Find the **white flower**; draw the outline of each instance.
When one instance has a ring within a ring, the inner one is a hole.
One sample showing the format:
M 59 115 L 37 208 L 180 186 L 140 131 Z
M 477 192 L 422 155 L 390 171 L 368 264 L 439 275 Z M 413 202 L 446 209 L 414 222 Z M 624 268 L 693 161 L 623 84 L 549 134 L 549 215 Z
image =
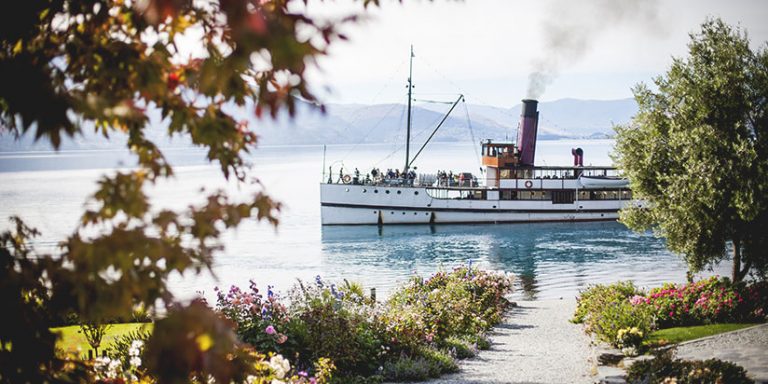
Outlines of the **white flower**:
M 115 372 L 116 372 L 120 366 L 120 361 L 117 359 L 116 359 L 109 362 L 109 370 Z
M 285 384 L 285 382 L 281 380 L 275 379 L 274 378 L 271 382 L 271 384 Z
M 110 363 L 110 359 L 109 358 L 104 356 L 105 357 L 96 357 L 94 360 L 94 367 L 97 369 L 102 369 L 106 368 L 109 364 Z
M 129 349 L 129 356 L 133 357 L 137 357 L 141 354 L 141 350 L 144 346 L 144 342 L 140 340 L 133 340 Z
M 140 358 L 136 356 L 132 357 L 131 357 L 129 362 L 132 367 L 136 367 L 137 368 L 141 366 L 141 362 L 142 363 Z
M 271 357 L 269 363 L 270 366 L 275 373 L 275 376 L 280 379 L 284 378 L 290 370 L 290 365 L 289 361 L 280 355 L 276 355 Z

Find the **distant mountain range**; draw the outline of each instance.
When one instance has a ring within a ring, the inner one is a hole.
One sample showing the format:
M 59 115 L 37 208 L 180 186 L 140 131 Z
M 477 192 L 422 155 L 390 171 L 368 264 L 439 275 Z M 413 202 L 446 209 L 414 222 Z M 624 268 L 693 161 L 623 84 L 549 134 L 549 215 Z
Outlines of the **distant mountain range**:
M 305 144 L 337 144 L 405 142 L 406 107 L 401 104 L 380 104 L 372 105 L 350 104 L 331 104 L 326 106 L 327 112 L 323 114 L 315 108 L 302 104 L 293 120 L 283 113 L 276 119 L 257 120 L 250 105 L 235 111 L 236 118 L 249 120 L 249 126 L 260 135 L 260 145 Z M 634 99 L 606 100 L 591 100 L 563 99 L 550 102 L 543 102 L 539 104 L 540 117 L 538 137 L 542 140 L 570 138 L 607 138 L 613 135 L 613 124 L 627 123 L 638 110 Z M 434 141 L 465 141 L 485 139 L 504 140 L 515 140 L 520 112 L 521 104 L 508 109 L 497 107 L 460 103 L 454 110 L 434 137 Z M 412 138 L 417 141 L 425 140 L 449 108 L 451 104 L 415 103 L 412 112 Z M 62 141 L 62 149 L 101 149 L 124 148 L 125 138 L 117 134 L 108 140 L 99 134 L 90 133 Z M 157 113 L 152 113 L 146 137 L 163 147 L 182 147 L 191 145 L 188 139 L 179 137 L 169 138 L 164 125 Z M 4 133 L 0 138 L 0 151 L 48 150 L 51 146 L 43 141 L 35 142 L 32 134 L 26 134 L 18 140 Z

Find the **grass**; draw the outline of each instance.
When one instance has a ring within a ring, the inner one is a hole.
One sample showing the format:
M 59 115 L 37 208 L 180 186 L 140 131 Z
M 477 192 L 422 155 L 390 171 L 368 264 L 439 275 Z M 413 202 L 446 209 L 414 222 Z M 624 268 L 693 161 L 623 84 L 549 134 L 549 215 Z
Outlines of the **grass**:
M 84 336 L 80 331 L 79 326 L 67 326 L 63 327 L 52 328 L 51 331 L 60 333 L 61 337 L 57 342 L 57 347 L 67 352 L 76 352 L 81 351 L 84 355 L 91 348 Z M 109 348 L 114 340 L 132 331 L 139 329 L 151 331 L 153 327 L 153 323 L 119 323 L 117 324 L 112 324 L 107 330 L 101 343 L 100 351 L 105 348 Z
M 645 344 L 651 346 L 657 346 L 677 343 L 709 336 L 717 334 L 745 328 L 756 325 L 756 323 L 729 323 L 727 324 L 716 324 L 682 327 L 676 327 L 658 330 L 650 334 Z

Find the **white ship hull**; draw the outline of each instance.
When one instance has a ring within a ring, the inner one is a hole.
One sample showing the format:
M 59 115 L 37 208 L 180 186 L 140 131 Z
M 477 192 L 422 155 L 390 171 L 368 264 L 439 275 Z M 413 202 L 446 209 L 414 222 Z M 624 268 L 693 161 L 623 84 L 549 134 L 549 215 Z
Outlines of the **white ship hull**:
M 477 189 L 486 191 L 488 198 L 483 200 L 439 198 L 434 196 L 439 189 L 427 187 L 354 185 L 350 184 L 323 184 L 321 186 L 321 216 L 323 225 L 362 225 L 468 223 L 562 222 L 567 221 L 591 221 L 614 220 L 618 219 L 618 210 L 633 202 L 629 200 L 601 200 L 575 201 L 569 204 L 556 204 L 549 200 L 499 200 L 495 189 Z

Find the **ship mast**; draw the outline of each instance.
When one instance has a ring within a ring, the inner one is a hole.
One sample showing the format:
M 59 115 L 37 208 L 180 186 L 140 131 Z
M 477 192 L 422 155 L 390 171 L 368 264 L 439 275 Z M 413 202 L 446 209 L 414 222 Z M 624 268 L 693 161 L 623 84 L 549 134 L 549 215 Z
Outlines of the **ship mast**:
M 409 156 L 410 142 L 411 120 L 411 114 L 412 92 L 413 85 L 412 82 L 412 60 L 414 56 L 413 51 L 413 47 L 411 44 L 410 51 L 410 61 L 409 65 L 408 90 L 407 117 L 406 147 L 405 164 L 403 169 L 403 173 L 407 172 L 409 168 Z

